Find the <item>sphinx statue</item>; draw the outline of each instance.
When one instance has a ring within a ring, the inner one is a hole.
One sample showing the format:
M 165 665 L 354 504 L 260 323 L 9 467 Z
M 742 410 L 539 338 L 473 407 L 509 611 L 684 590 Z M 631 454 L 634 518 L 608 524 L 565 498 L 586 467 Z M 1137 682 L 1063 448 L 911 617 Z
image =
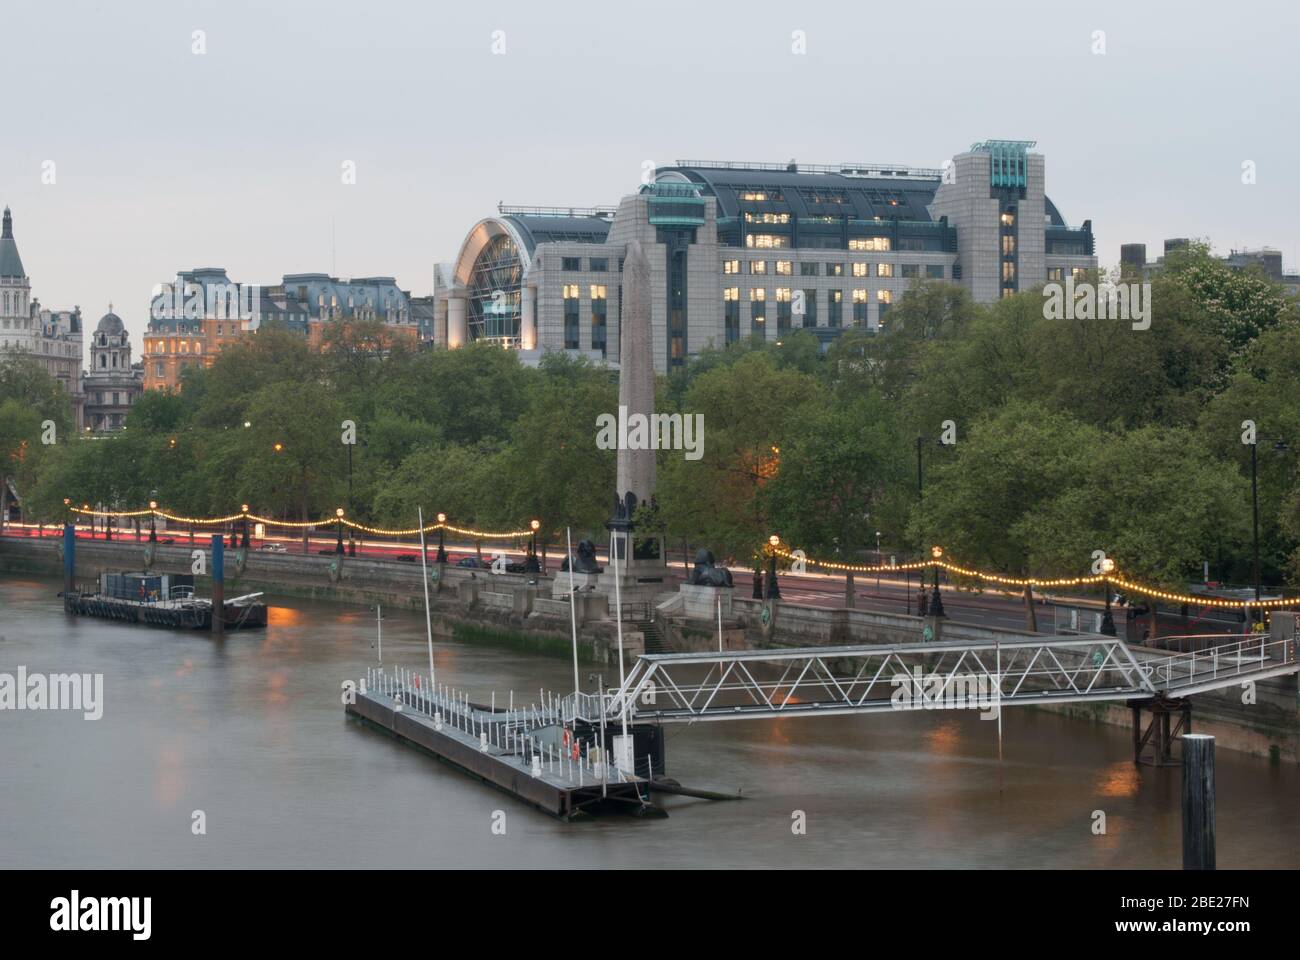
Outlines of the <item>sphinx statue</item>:
M 598 565 L 596 557 L 596 549 L 594 543 L 588 539 L 582 539 L 576 546 L 576 556 L 567 557 L 561 562 L 560 569 L 563 573 L 569 571 L 571 559 L 574 573 L 594 574 L 602 572 L 602 568 Z
M 694 585 L 720 587 L 733 587 L 733 578 L 727 567 L 716 565 L 714 555 L 707 549 L 701 548 L 697 552 L 693 569 L 688 578 L 688 583 Z

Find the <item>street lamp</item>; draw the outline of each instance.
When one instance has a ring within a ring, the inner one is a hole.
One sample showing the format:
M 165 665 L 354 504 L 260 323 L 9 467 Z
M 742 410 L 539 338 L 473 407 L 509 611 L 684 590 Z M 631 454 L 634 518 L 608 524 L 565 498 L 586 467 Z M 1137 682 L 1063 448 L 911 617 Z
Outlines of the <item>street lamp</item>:
M 250 546 L 249 535 L 249 520 L 248 516 L 249 510 L 249 505 L 245 503 L 241 505 L 242 519 L 242 530 L 241 545 L 243 549 L 247 550 Z
M 347 444 L 348 456 L 348 510 L 353 509 L 353 443 Z M 353 535 L 353 530 L 349 526 L 348 533 L 348 551 L 349 555 L 355 556 L 356 552 L 356 547 Z
M 529 552 L 525 564 L 526 570 L 531 573 L 539 572 L 540 568 L 537 555 L 537 536 L 540 525 L 540 520 L 534 519 L 530 521 L 531 534 Z
M 149 505 L 151 511 L 150 520 L 150 527 L 149 542 L 153 543 L 157 541 L 156 532 L 156 519 L 157 501 L 151 498 Z M 151 492 L 156 494 L 156 490 Z
M 1258 471 L 1257 453 L 1258 439 L 1250 444 L 1251 451 L 1252 510 L 1253 514 L 1253 561 L 1254 597 L 1257 604 L 1261 599 L 1262 590 L 1259 548 L 1259 519 L 1257 475 Z M 1280 438 L 1275 440 L 1273 448 L 1275 453 L 1282 454 L 1288 450 L 1288 445 L 1286 441 Z
M 1112 613 L 1112 606 L 1111 589 L 1109 585 L 1108 575 L 1114 570 L 1115 566 L 1114 560 L 1108 557 L 1102 560 L 1101 569 L 1103 576 L 1103 584 L 1105 595 L 1105 601 L 1104 614 L 1100 632 L 1105 635 L 1116 636 L 1117 632 Z
M 770 547 L 768 571 L 766 585 L 766 595 L 768 599 L 780 599 L 780 593 L 776 570 L 776 549 L 780 542 L 779 535 L 773 534 L 768 539 Z
M 335 510 L 337 521 L 337 539 L 335 553 L 340 556 L 344 553 L 343 538 L 343 523 L 344 509 L 340 507 Z
M 435 562 L 444 565 L 447 561 L 447 556 L 445 550 L 445 526 L 447 515 L 440 511 L 437 515 L 439 540 L 438 541 L 438 549 Z
M 933 546 L 931 551 L 934 561 L 933 593 L 930 600 L 929 609 L 929 615 L 935 617 L 942 617 L 946 616 L 942 603 L 939 580 L 939 562 L 943 554 L 943 549 L 939 546 Z

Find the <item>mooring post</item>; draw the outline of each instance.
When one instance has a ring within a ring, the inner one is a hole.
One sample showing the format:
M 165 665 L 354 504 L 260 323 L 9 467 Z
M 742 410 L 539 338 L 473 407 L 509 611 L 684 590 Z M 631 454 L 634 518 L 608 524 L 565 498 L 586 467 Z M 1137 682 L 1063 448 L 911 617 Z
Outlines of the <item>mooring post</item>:
M 65 522 L 63 531 L 64 561 L 64 588 L 65 608 L 67 604 L 67 598 L 73 589 L 75 576 L 75 554 L 76 548 L 75 525 Z
M 211 628 L 213 633 L 223 634 L 225 625 L 224 604 L 224 535 L 216 534 L 211 537 L 212 551 L 212 619 Z
M 1187 734 L 1182 737 L 1183 776 L 1182 799 L 1183 865 L 1184 870 L 1214 870 L 1216 866 L 1214 747 L 1215 737 L 1203 734 Z

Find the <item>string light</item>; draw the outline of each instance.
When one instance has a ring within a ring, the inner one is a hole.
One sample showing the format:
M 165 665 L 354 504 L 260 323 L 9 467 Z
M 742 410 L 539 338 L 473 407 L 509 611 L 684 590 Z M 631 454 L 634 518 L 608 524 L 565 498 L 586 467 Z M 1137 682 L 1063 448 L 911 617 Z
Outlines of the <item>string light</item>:
M 1078 577 L 1045 579 L 1035 578 L 1016 578 L 965 567 L 938 559 L 896 564 L 847 564 L 796 556 L 790 551 L 783 548 L 774 548 L 773 552 L 778 556 L 790 560 L 803 560 L 807 563 L 830 570 L 859 573 L 882 573 L 919 570 L 939 567 L 955 575 L 982 580 L 1004 586 L 1051 588 L 1088 586 L 1108 581 L 1127 592 L 1175 603 L 1198 605 L 1222 609 L 1277 609 L 1300 605 L 1300 597 L 1260 601 L 1242 601 L 1165 591 L 1127 580 L 1117 573 L 1112 565 L 1108 573 Z
M 249 512 L 244 504 L 242 512 L 220 517 L 198 517 L 178 515 L 159 508 L 130 511 L 103 511 L 87 507 L 68 507 L 73 513 L 90 517 L 131 517 L 152 515 L 175 522 L 196 525 L 216 525 L 246 519 L 269 526 L 287 529 L 301 529 L 330 526 L 341 523 L 355 530 L 382 536 L 412 536 L 421 533 L 432 533 L 440 529 L 476 539 L 517 539 L 531 536 L 534 530 L 488 531 L 457 527 L 444 522 L 408 528 L 385 528 L 368 525 L 337 516 L 318 520 L 300 521 L 285 521 L 262 516 Z
M 827 570 L 858 573 L 908 572 L 939 567 L 954 575 L 985 581 L 1002 586 L 1049 588 L 1090 586 L 1108 581 L 1126 592 L 1174 603 L 1197 605 L 1220 609 L 1277 609 L 1300 605 L 1300 597 L 1255 601 L 1242 601 L 1165 591 L 1128 580 L 1118 573 L 1112 563 L 1107 573 L 1064 578 L 1017 578 L 961 566 L 938 558 L 943 552 L 936 546 L 934 559 L 886 564 L 855 564 L 797 556 L 781 545 L 777 536 L 769 538 L 771 552 L 776 556 L 787 560 L 804 562 Z M 340 523 L 358 531 L 381 536 L 409 536 L 442 530 L 476 539 L 517 539 L 531 536 L 534 530 L 487 531 L 458 527 L 442 522 L 412 528 L 382 528 L 353 521 L 341 516 L 311 521 L 282 521 L 250 513 L 244 504 L 242 512 L 222 517 L 200 518 L 174 514 L 162 509 L 147 509 L 131 511 L 105 511 L 68 505 L 71 513 L 91 517 L 140 517 L 154 515 L 175 522 L 197 525 L 211 525 L 228 523 L 245 518 L 272 527 L 295 529 L 329 526 Z

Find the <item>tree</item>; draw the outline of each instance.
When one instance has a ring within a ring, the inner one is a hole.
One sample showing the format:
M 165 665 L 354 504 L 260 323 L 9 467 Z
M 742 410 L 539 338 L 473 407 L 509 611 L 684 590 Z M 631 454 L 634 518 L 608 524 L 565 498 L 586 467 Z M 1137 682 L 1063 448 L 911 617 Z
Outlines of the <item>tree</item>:
M 574 361 L 558 356 L 542 369 L 542 377 L 529 386 L 526 408 L 512 427 L 510 441 L 501 458 L 501 502 L 507 511 L 501 519 L 506 524 L 539 519 L 543 547 L 569 525 L 577 532 L 595 534 L 609 517 L 615 490 L 616 451 L 598 449 L 596 419 L 599 413 L 618 413 L 618 394 L 607 373 L 583 360 Z
M 821 397 L 816 380 L 794 370 L 780 370 L 768 352 L 749 352 L 728 366 L 718 367 L 700 376 L 687 390 L 679 412 L 684 416 L 702 412 L 706 429 L 703 456 L 693 461 L 677 455 L 661 458 L 657 498 L 671 528 L 708 543 L 720 555 L 759 562 L 766 537 L 773 533 L 762 489 L 781 470 L 781 449 L 787 438 L 789 424 L 799 409 Z
M 909 507 L 907 443 L 900 435 L 893 407 L 878 398 L 859 401 L 851 406 L 808 404 L 793 418 L 781 454 L 781 469 L 765 490 L 771 522 L 791 548 L 802 548 L 808 554 L 854 563 L 867 546 L 876 544 L 876 531 L 898 543 Z M 847 599 L 852 606 L 852 574 L 848 573 Z
M 263 504 L 274 514 L 286 513 L 296 508 L 300 521 L 333 515 L 345 488 L 346 450 L 341 441 L 340 414 L 332 391 L 321 383 L 284 381 L 264 386 L 251 397 L 247 407 L 251 428 L 237 431 L 240 461 L 233 501 Z M 303 527 L 303 551 L 308 551 L 308 529 Z
M 976 421 L 955 446 L 954 456 L 933 466 L 927 474 L 923 500 L 917 505 L 911 525 L 913 536 L 923 544 L 938 544 L 957 563 L 1027 577 L 1059 571 L 1039 569 L 1044 531 L 1036 521 L 1037 512 L 1072 483 L 1088 459 L 1101 446 L 1102 432 L 1038 404 L 1012 403 Z M 1026 590 L 1026 617 L 1030 630 L 1037 626 L 1030 595 Z M 1072 566 L 1079 570 L 1085 558 L 1079 558 Z

